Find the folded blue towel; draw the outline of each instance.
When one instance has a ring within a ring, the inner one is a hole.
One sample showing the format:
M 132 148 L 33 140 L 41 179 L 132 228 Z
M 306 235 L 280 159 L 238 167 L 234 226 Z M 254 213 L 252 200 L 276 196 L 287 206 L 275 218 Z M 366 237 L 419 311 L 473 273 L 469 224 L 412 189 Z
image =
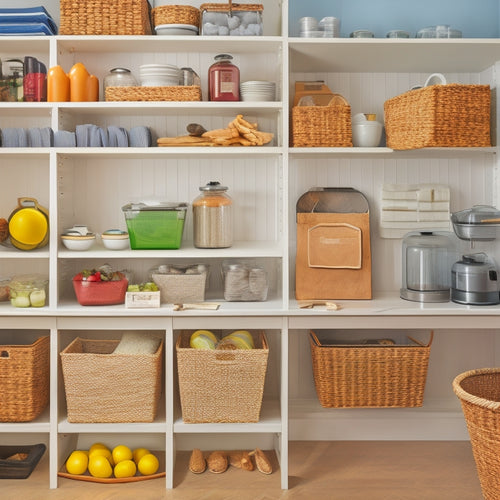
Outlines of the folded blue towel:
M 0 8 L 0 24 L 36 24 L 38 23 L 46 25 L 51 34 L 57 34 L 57 25 L 47 11 L 42 5 L 37 7 L 25 8 Z
M 0 36 L 5 36 L 28 35 L 32 36 L 43 35 L 55 35 L 46 24 L 42 23 L 16 24 L 5 24 L 0 22 Z

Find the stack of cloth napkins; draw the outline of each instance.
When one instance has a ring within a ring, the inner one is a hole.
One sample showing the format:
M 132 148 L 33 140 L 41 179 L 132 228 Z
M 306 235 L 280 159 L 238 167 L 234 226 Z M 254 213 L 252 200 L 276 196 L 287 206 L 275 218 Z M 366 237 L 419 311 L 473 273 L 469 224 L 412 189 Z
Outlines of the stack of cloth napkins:
M 0 129 L 0 146 L 5 147 L 125 147 L 150 147 L 154 144 L 150 127 L 142 126 L 135 126 L 128 131 L 124 128 L 116 126 L 100 127 L 93 124 L 76 125 L 76 132 L 63 130 L 53 131 L 50 127 L 40 128 L 6 128 Z
M 423 230 L 450 230 L 450 191 L 448 186 L 429 184 L 407 185 L 385 184 L 382 190 L 380 221 L 380 237 L 385 238 L 402 238 L 408 231 Z
M 57 35 L 57 26 L 53 19 L 43 6 L 38 7 L 24 8 L 0 8 L 0 35 L 6 36 L 11 35 Z
M 111 125 L 105 128 L 92 124 L 84 124 L 76 126 L 76 147 L 152 147 L 152 135 L 150 129 L 145 126 L 140 126 L 134 127 L 128 131 L 125 128 Z
M 29 129 L 21 128 L 4 128 L 0 130 L 0 139 L 2 147 L 50 147 L 54 146 L 54 135 L 52 130 L 50 127 L 38 128 L 34 127 Z

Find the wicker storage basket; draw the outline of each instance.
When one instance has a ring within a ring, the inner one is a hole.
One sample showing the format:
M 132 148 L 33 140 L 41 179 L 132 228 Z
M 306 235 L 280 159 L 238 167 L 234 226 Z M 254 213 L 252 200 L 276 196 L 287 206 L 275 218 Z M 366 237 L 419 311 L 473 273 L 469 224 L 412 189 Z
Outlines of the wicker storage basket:
M 66 398 L 68 422 L 76 423 L 125 422 L 151 422 L 155 419 L 161 391 L 163 340 L 155 354 L 112 354 L 120 340 L 90 340 L 77 337 L 60 353 Z
M 294 106 L 292 109 L 292 143 L 293 147 L 352 147 L 351 109 L 347 101 L 343 104 L 336 101 L 336 103 L 328 106 Z
M 263 332 L 252 332 L 255 348 L 248 350 L 244 349 L 230 350 L 212 350 L 196 349 L 189 347 L 190 336 L 192 332 L 182 332 L 176 343 L 179 384 L 183 420 L 187 423 L 200 423 L 255 422 L 259 421 L 269 349 Z
M 457 376 L 453 382 L 453 390 L 460 400 L 470 437 L 474 457 L 483 495 L 486 500 L 499 500 L 500 487 L 500 368 L 485 368 L 477 370 L 468 371 Z
M 40 415 L 49 402 L 50 352 L 50 344 L 49 335 L 40 338 L 30 345 L 0 345 L 0 422 L 25 422 L 32 421 Z
M 156 283 L 160 290 L 160 302 L 164 304 L 189 303 L 203 302 L 205 298 L 205 293 L 207 278 L 207 271 L 195 274 L 170 274 L 156 273 L 152 274 L 153 281 Z
M 151 8 L 148 0 L 60 0 L 60 21 L 59 34 L 65 35 L 152 35 L 150 18 Z
M 200 86 L 120 86 L 111 86 L 106 88 L 105 93 L 105 100 L 108 101 L 201 101 L 202 96 Z
M 157 26 L 165 24 L 184 24 L 199 27 L 200 21 L 200 10 L 190 5 L 162 5 L 164 6 L 159 6 L 152 9 L 152 18 L 154 26 Z
M 428 147 L 487 147 L 491 145 L 490 130 L 490 109 L 491 93 L 489 85 L 476 85 L 448 84 L 446 85 L 434 85 L 410 91 L 390 99 L 384 103 L 386 136 L 388 147 L 399 150 L 404 150 Z
M 428 344 L 424 345 L 412 339 L 413 345 L 370 345 L 322 344 L 315 333 L 310 331 L 310 339 L 313 371 L 316 390 L 321 406 L 328 408 L 403 407 L 417 407 L 422 405 L 433 332 Z

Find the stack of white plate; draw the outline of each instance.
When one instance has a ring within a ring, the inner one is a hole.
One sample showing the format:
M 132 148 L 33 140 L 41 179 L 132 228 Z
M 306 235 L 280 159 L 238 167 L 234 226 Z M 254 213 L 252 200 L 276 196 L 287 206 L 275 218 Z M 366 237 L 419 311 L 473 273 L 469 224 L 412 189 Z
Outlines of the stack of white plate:
M 164 24 L 155 26 L 156 35 L 169 36 L 169 35 L 184 36 L 194 36 L 198 35 L 199 30 L 197 26 L 184 24 Z
M 146 64 L 139 67 L 139 73 L 141 86 L 175 86 L 179 85 L 180 79 L 180 71 L 177 66 L 165 64 Z
M 240 88 L 240 95 L 242 101 L 274 101 L 276 97 L 276 87 L 275 82 L 263 81 L 249 81 L 241 83 Z

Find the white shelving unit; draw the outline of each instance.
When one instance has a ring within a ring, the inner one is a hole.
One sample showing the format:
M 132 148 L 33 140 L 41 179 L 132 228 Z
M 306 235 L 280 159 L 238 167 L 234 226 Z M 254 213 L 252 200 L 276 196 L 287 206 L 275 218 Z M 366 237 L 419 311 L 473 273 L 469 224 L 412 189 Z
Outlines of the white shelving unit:
M 0 304 L 0 343 L 13 343 L 18 337 L 27 342 L 45 333 L 51 336 L 51 406 L 34 423 L 0 423 L 1 439 L 9 442 L 44 441 L 49 447 L 50 469 L 46 487 L 57 488 L 57 473 L 70 450 L 97 440 L 149 444 L 166 451 L 166 488 L 173 488 L 176 451 L 200 447 L 242 446 L 274 448 L 280 461 L 279 484 L 288 488 L 288 440 L 300 439 L 467 439 L 465 423 L 450 384 L 454 376 L 468 369 L 500 363 L 499 307 L 470 307 L 453 304 L 421 304 L 401 301 L 401 241 L 381 239 L 378 234 L 379 192 L 384 182 L 403 183 L 436 182 L 450 184 L 453 211 L 481 203 L 498 204 L 499 198 L 496 102 L 492 114 L 492 148 L 434 148 L 400 153 L 389 148 L 289 148 L 289 104 L 296 80 L 321 80 L 349 101 L 353 113 L 370 112 L 383 116 L 383 101 L 425 80 L 429 72 L 443 72 L 450 81 L 489 84 L 498 94 L 500 39 L 415 40 L 304 39 L 288 37 L 289 2 L 265 1 L 266 32 L 264 37 L 246 38 L 168 37 L 57 36 L 53 37 L 1 37 L 0 56 L 32 55 L 52 66 L 60 64 L 67 72 L 75 62 L 82 62 L 101 80 L 111 67 L 124 66 L 136 72 L 142 63 L 164 62 L 193 67 L 202 77 L 203 102 L 0 103 L 0 127 L 47 127 L 72 130 L 79 124 L 149 126 L 157 137 L 184 134 L 187 123 L 200 122 L 208 129 L 223 127 L 239 113 L 276 135 L 272 145 L 256 148 L 0 148 L 0 216 L 8 216 L 19 196 L 32 196 L 50 210 L 50 241 L 47 247 L 28 253 L 0 246 L 0 275 L 42 272 L 50 277 L 49 304 L 41 309 L 15 309 L 7 303 Z M 313 186 L 349 186 L 364 192 L 370 204 L 374 300 L 340 302 L 341 310 L 299 309 L 294 299 L 295 229 L 295 203 L 299 196 Z M 423 408 L 392 410 L 327 410 L 320 407 L 315 394 L 307 336 L 309 329 L 346 331 L 363 336 L 408 332 L 425 340 L 434 329 L 435 333 Z M 113 338 L 125 330 L 157 331 L 165 338 L 165 388 L 158 417 L 152 424 L 72 424 L 67 421 L 59 352 L 77 336 Z M 182 329 L 264 329 L 271 347 L 261 420 L 254 424 L 186 424 L 182 421 L 175 368 L 175 340 Z M 96 234 L 112 227 L 126 228 L 121 206 L 131 201 L 149 197 L 191 202 L 209 179 L 223 182 L 236 202 L 235 244 L 229 249 L 211 251 L 194 248 L 189 214 L 181 249 L 173 251 L 108 251 L 98 242 L 88 252 L 72 252 L 60 245 L 59 234 L 67 227 L 85 222 Z M 219 311 L 174 311 L 170 305 L 148 310 L 127 309 L 123 306 L 83 307 L 78 304 L 71 287 L 71 277 L 81 269 L 108 262 L 117 267 L 131 269 L 139 281 L 159 262 L 207 262 L 212 268 L 208 299 L 222 301 Z M 206 101 L 206 74 L 215 54 L 230 51 L 244 80 L 276 80 L 279 98 L 273 103 L 215 103 Z M 255 259 L 267 269 L 271 285 L 269 301 L 252 303 L 224 302 L 219 272 L 222 259 Z M 495 243 L 487 249 L 500 262 L 500 250 Z M 58 10 L 58 1 L 48 0 L 51 12 Z

